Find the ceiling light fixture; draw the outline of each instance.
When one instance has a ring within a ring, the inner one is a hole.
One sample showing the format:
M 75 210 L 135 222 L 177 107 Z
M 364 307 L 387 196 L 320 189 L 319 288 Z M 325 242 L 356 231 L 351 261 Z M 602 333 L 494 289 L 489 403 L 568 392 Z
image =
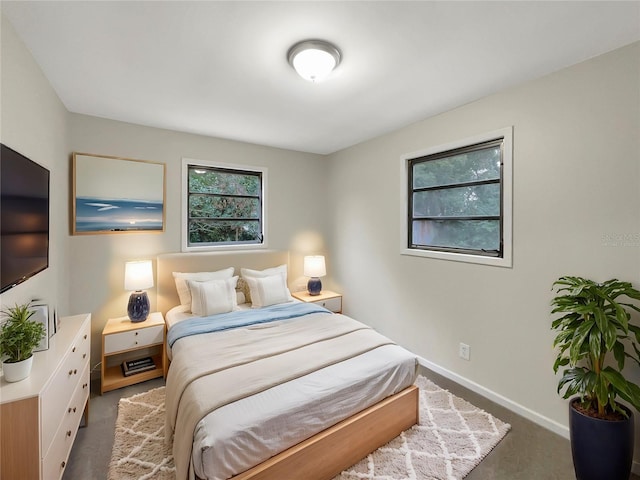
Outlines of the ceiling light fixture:
M 289 62 L 299 75 L 306 80 L 313 82 L 318 82 L 324 80 L 339 64 L 341 60 L 341 53 L 337 47 L 323 40 L 306 40 L 293 45 L 289 50 L 287 56 Z

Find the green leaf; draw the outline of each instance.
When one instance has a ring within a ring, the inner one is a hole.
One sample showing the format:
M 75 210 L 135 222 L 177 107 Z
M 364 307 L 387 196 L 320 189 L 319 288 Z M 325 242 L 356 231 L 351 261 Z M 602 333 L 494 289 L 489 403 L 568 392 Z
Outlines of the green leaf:
M 589 342 L 589 353 L 592 358 L 599 358 L 602 352 L 602 348 L 603 344 L 601 332 L 597 328 L 593 328 L 588 338 Z
M 617 333 L 616 326 L 609 322 L 607 328 L 604 333 L 604 338 L 606 351 L 611 351 L 615 344 L 617 337 Z
M 627 380 L 621 375 L 621 373 L 610 367 L 607 367 L 601 371 L 601 376 L 605 379 L 616 389 L 618 393 L 623 393 L 627 395 L 631 395 L 631 391 L 629 389 Z
M 553 369 L 556 374 L 559 368 L 559 367 L 568 365 L 569 364 L 569 360 L 568 358 L 559 356 L 554 363 Z
M 633 405 L 636 410 L 640 411 L 640 387 L 634 383 L 628 382 L 629 395 L 625 397 L 625 395 L 619 395 L 626 401 Z
M 600 332 L 604 333 L 606 330 L 608 326 L 608 320 L 606 316 L 602 310 L 598 308 L 594 310 L 594 315 L 596 324 Z
M 613 349 L 614 357 L 616 360 L 618 365 L 618 369 L 621 370 L 624 368 L 625 358 L 625 350 L 624 345 L 620 342 L 616 341 L 614 346 Z
M 575 335 L 571 344 L 570 351 L 570 357 L 571 363 L 575 365 L 582 356 L 581 353 L 581 348 L 591 329 L 594 325 L 594 321 L 587 321 L 576 329 Z

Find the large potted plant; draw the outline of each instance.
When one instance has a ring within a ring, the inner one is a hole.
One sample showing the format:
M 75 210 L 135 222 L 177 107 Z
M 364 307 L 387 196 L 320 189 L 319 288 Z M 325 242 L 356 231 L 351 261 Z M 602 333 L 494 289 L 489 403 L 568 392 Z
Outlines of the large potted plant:
M 33 351 L 45 336 L 45 328 L 43 324 L 30 320 L 34 312 L 30 308 L 30 303 L 20 305 L 16 305 L 1 312 L 5 320 L 0 325 L 0 356 L 5 380 L 9 382 L 16 382 L 28 377 L 30 373 L 33 359 Z
M 632 324 L 630 309 L 640 312 L 640 308 L 630 301 L 640 300 L 640 292 L 629 283 L 614 279 L 600 283 L 579 277 L 563 276 L 553 283 L 558 295 L 552 301 L 552 313 L 563 315 L 553 321 L 552 328 L 557 334 L 553 344 L 559 351 L 553 367 L 555 373 L 562 367 L 566 367 L 557 387 L 558 394 L 564 389 L 563 399 L 574 397 L 569 403 L 571 444 L 575 471 L 578 480 L 606 479 L 611 480 L 628 480 L 633 458 L 634 429 L 633 412 L 616 400 L 621 399 L 640 412 L 640 387 L 627 379 L 624 374 L 625 360 L 630 359 L 640 366 L 640 327 Z

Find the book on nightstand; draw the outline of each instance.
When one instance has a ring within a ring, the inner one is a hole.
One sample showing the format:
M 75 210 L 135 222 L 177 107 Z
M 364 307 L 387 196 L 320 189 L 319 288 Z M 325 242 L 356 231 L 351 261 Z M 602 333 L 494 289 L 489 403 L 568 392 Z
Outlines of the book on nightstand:
M 154 370 L 156 367 L 154 362 L 151 357 L 145 357 L 140 359 L 125 361 L 122 363 L 122 367 L 123 375 L 126 377 L 139 373 L 150 370 Z

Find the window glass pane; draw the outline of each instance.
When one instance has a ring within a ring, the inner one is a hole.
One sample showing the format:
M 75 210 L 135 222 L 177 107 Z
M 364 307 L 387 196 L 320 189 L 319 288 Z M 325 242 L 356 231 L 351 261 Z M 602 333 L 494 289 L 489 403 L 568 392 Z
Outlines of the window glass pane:
M 424 161 L 413 165 L 413 188 L 419 188 L 470 182 L 496 179 L 500 179 L 500 164 L 501 158 L 500 145 L 435 160 Z
M 453 248 L 479 250 L 499 250 L 500 244 L 500 220 L 414 220 L 412 230 L 412 241 L 413 245 L 447 248 Z
M 224 194 L 241 195 L 252 195 L 257 196 L 260 192 L 260 175 L 233 173 L 229 173 L 224 171 L 195 167 L 190 167 L 188 172 L 189 192 L 194 193 Z
M 189 220 L 189 241 L 191 244 L 212 243 L 256 242 L 261 242 L 260 221 L 225 221 L 203 220 Z
M 190 164 L 183 163 L 187 173 L 185 191 L 187 205 L 185 222 L 186 236 L 186 247 L 227 246 L 237 244 L 264 244 L 263 221 L 263 183 L 266 170 L 225 166 Z
M 220 196 L 193 195 L 189 195 L 189 217 L 226 218 L 259 218 L 260 208 L 260 201 L 256 198 Z
M 498 183 L 490 184 L 417 192 L 413 194 L 413 216 L 442 216 L 446 217 L 465 216 L 500 216 L 500 187 Z

